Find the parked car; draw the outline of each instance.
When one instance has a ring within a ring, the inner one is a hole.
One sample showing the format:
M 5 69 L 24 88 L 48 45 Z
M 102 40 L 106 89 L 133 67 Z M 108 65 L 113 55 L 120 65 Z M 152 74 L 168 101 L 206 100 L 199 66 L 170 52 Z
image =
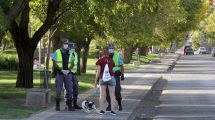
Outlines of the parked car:
M 213 48 L 211 52 L 212 57 L 215 57 L 215 48 Z
M 200 47 L 199 50 L 199 54 L 206 54 L 206 48 L 204 47 Z
M 186 54 L 186 50 L 187 48 L 191 48 L 191 45 L 190 44 L 186 44 L 184 47 L 184 54 Z
M 189 47 L 185 49 L 185 54 L 188 55 L 194 55 L 194 52 L 192 48 L 190 47 Z

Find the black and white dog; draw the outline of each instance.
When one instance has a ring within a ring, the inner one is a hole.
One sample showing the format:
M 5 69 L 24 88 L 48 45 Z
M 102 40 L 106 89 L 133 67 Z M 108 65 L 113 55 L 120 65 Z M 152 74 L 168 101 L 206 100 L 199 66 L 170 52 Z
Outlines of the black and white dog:
M 98 112 L 98 111 L 96 107 L 94 102 L 93 101 L 85 100 L 82 102 L 82 107 L 85 112 L 90 113 L 91 111 L 95 111 Z

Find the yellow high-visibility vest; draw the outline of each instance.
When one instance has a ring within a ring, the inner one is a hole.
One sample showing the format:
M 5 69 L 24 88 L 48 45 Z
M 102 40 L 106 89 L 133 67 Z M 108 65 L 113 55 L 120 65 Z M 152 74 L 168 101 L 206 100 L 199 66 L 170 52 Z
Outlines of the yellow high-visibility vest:
M 77 68 L 78 60 L 78 56 L 76 52 L 73 52 L 75 56 L 74 65 L 72 71 L 72 73 L 77 73 Z M 71 54 L 72 54 L 72 53 L 71 52 Z
M 62 54 L 60 49 L 57 49 L 56 52 L 56 64 L 61 68 L 63 68 L 63 63 Z M 70 67 L 70 64 L 72 60 L 72 54 L 69 55 L 68 68 Z
M 113 71 L 115 72 L 116 71 L 121 71 L 119 64 L 119 53 L 118 52 L 114 52 L 113 58 L 114 64 L 115 62 L 115 67 L 113 67 Z

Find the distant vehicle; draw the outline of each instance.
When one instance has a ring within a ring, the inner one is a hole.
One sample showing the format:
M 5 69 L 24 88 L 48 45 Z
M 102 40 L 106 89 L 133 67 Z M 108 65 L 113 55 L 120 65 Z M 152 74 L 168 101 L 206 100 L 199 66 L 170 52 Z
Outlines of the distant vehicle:
M 191 45 L 187 44 L 184 46 L 184 54 L 186 54 L 186 50 L 187 48 L 191 48 Z
M 212 57 L 215 57 L 215 48 L 213 48 L 211 52 Z
M 185 54 L 188 55 L 194 55 L 194 52 L 192 48 L 190 47 L 189 47 L 185 49 Z
M 192 46 L 192 42 L 187 42 L 188 47 L 189 46 Z
M 204 47 L 200 47 L 199 50 L 199 54 L 206 54 L 206 48 Z

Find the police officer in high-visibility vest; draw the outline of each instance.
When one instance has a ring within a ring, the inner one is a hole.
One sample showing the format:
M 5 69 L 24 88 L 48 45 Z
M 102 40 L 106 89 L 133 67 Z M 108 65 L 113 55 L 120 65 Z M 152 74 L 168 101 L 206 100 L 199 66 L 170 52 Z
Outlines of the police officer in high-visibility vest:
M 72 76 L 71 71 L 74 65 L 74 58 L 70 52 L 69 50 L 68 43 L 68 39 L 64 38 L 62 38 L 61 41 L 61 48 L 56 50 L 53 55 L 52 58 L 54 68 L 56 72 L 56 83 L 55 81 L 56 89 L 56 111 L 60 111 L 60 107 L 61 93 L 63 85 L 64 84 L 66 91 L 67 94 L 66 95 L 67 100 L 66 102 L 69 108 L 67 109 L 70 111 L 74 111 L 74 109 L 72 103 L 72 84 L 71 80 Z
M 125 80 L 124 79 L 124 63 L 120 56 L 119 52 L 113 50 L 115 49 L 115 48 L 113 44 L 109 44 L 109 57 L 113 58 L 115 65 L 114 69 L 113 67 L 113 71 L 115 74 L 116 83 L 115 90 L 115 95 L 118 105 L 118 110 L 121 111 L 122 111 L 122 105 L 121 100 L 122 102 L 121 91 L 121 81 Z M 111 109 L 110 98 L 108 88 L 107 91 L 106 99 L 108 103 L 108 107 L 105 109 L 108 111 L 112 110 Z
M 69 43 L 70 52 L 75 59 L 74 62 L 74 67 L 73 67 L 71 72 L 72 74 L 72 81 L 73 85 L 72 83 L 73 87 L 72 85 L 73 95 L 72 93 L 73 97 L 73 104 L 75 109 L 82 109 L 82 107 L 81 107 L 77 104 L 78 94 L 78 89 L 79 85 L 78 84 L 78 80 L 76 74 L 77 76 L 77 69 L 78 59 L 78 55 L 75 51 L 76 45 L 75 43 Z

